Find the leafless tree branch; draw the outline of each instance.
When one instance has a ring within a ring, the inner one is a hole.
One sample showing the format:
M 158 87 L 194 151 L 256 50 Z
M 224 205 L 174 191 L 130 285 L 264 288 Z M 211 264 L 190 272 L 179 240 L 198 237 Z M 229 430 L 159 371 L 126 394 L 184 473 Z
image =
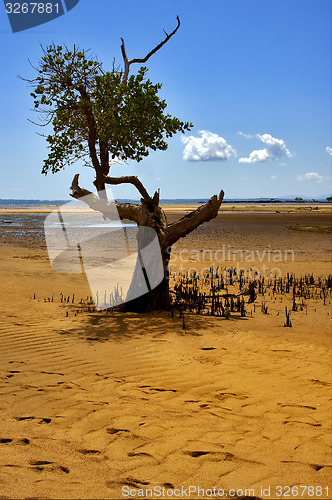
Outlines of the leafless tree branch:
M 127 183 L 133 184 L 137 189 L 143 198 L 144 200 L 151 201 L 151 198 L 140 180 L 135 176 L 110 177 L 106 176 L 103 179 L 103 180 L 105 184 L 116 185 Z
M 101 212 L 105 218 L 109 218 L 114 219 L 114 204 L 106 199 L 98 197 L 90 191 L 79 186 L 78 182 L 79 178 L 79 174 L 75 174 L 71 187 L 71 196 L 76 199 L 81 199 L 93 210 Z M 115 202 L 118 212 L 120 218 L 131 220 L 140 225 L 144 225 L 145 218 L 140 205 L 129 203 L 123 203 Z
M 123 38 L 121 38 L 122 43 L 121 44 L 121 49 L 124 62 L 124 71 L 122 79 L 122 83 L 126 83 L 128 78 L 129 73 L 130 65 L 136 63 L 144 63 L 164 45 L 168 42 L 171 37 L 176 33 L 180 26 L 180 20 L 178 15 L 177 18 L 177 25 L 175 29 L 168 35 L 165 30 L 163 30 L 166 35 L 165 39 L 162 41 L 143 58 L 136 58 L 129 60 L 128 59 Z
M 221 191 L 219 196 L 214 195 L 203 205 L 194 211 L 186 215 L 178 221 L 167 226 L 165 238 L 169 246 L 173 245 L 177 240 L 187 235 L 203 223 L 208 221 L 216 217 L 224 196 L 224 191 Z

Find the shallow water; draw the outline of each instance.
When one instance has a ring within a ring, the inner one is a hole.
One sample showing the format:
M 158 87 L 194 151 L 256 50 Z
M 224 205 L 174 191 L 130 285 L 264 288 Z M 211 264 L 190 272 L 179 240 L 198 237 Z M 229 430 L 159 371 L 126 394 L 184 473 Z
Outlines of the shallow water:
M 50 214 L 40 213 L 32 213 L 10 213 L 6 214 L 0 213 L 0 226 L 11 231 L 16 230 L 19 228 L 21 232 L 33 232 L 40 231 L 44 232 L 44 227 L 45 219 Z M 80 216 L 72 217 L 71 220 L 66 222 L 66 226 L 75 227 L 85 227 L 89 228 L 106 227 L 115 227 L 132 226 L 132 224 L 115 221 L 102 220 L 102 219 L 99 213 L 86 213 L 83 218 L 81 214 Z M 55 228 L 62 226 L 61 222 L 53 221 L 50 225 Z

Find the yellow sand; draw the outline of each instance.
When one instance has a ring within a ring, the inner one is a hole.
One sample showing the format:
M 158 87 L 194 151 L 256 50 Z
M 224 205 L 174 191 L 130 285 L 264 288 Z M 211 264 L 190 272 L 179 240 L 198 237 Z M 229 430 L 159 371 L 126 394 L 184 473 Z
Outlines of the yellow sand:
M 65 499 L 138 498 L 139 492 L 146 498 L 171 498 L 159 496 L 157 487 L 181 493 L 181 488 L 221 489 L 219 498 L 236 498 L 235 494 L 268 498 L 330 498 L 332 489 L 331 472 L 331 320 L 330 295 L 325 306 L 319 298 L 307 300 L 307 310 L 292 313 L 293 328 L 284 328 L 284 306 L 291 304 L 291 298 L 265 296 L 270 314 L 261 314 L 261 297 L 255 307 L 248 305 L 248 316 L 241 319 L 237 313 L 229 319 L 186 314 L 186 329 L 182 329 L 182 319 L 167 313 L 135 314 L 81 312 L 80 299 L 91 295 L 84 275 L 57 274 L 49 264 L 43 240 L 16 240 L 4 231 L 1 239 L 0 272 L 1 276 L 0 376 L 1 380 L 0 429 L 0 498 L 58 498 Z M 190 251 L 211 249 L 212 253 L 226 245 L 232 252 L 240 249 L 263 250 L 294 250 L 294 260 L 272 263 L 284 273 L 326 275 L 331 272 L 330 235 L 292 231 L 287 226 L 295 224 L 327 224 L 327 216 L 323 214 L 231 214 L 221 216 L 178 243 L 174 251 L 173 269 L 211 266 L 207 252 L 205 261 L 194 259 Z M 310 497 L 299 487 L 299 495 L 287 496 L 287 486 L 312 486 Z M 261 268 L 260 258 L 253 262 L 240 261 L 244 266 Z M 203 493 L 192 490 L 191 498 L 204 498 Z M 60 293 L 69 298 L 69 303 L 60 303 Z

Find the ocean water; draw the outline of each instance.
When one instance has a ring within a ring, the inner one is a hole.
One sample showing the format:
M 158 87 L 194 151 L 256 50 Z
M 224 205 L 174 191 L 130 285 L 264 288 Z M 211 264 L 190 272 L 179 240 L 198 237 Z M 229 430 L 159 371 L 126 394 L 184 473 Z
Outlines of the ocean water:
M 30 200 L 8 199 L 0 199 L 0 210 L 8 210 L 8 214 L 4 211 L 0 211 L 0 227 L 2 231 L 6 229 L 11 231 L 13 235 L 17 234 L 17 236 L 29 233 L 44 234 L 44 223 L 48 214 L 43 212 L 43 210 L 55 210 L 69 202 L 73 202 L 72 198 L 65 200 Z M 70 227 L 97 227 L 106 226 L 113 227 L 121 224 L 112 221 L 106 221 L 102 220 L 101 215 L 92 211 L 89 213 L 85 213 L 84 216 L 78 216 L 67 222 Z M 200 199 L 161 199 L 160 204 L 188 204 L 200 204 L 205 203 L 207 199 L 202 198 Z M 287 201 L 286 199 L 280 199 L 272 201 L 270 198 L 266 199 L 249 199 L 245 200 L 235 199 L 229 199 L 224 201 L 227 203 L 253 203 L 257 202 L 278 204 Z M 11 213 L 9 212 L 14 209 L 29 209 L 34 212 Z M 119 199 L 118 202 L 128 202 L 139 203 L 139 200 L 125 199 Z M 52 226 L 56 229 L 61 226 L 61 222 L 55 219 Z M 304 201 L 303 204 L 313 203 L 311 201 Z M 126 224 L 122 223 L 122 225 L 132 226 L 132 224 Z M 84 203 L 78 202 L 79 206 Z
M 31 200 L 9 199 L 0 199 L 0 209 L 31 209 L 36 210 L 51 209 L 55 209 L 69 202 L 74 200 L 70 198 L 66 200 Z M 203 203 L 207 201 L 207 199 L 202 198 L 198 199 L 164 199 L 160 200 L 160 204 L 194 204 Z M 140 200 L 136 199 L 118 199 L 119 202 L 136 203 L 140 203 Z
M 48 230 L 58 231 L 63 229 L 64 222 L 60 220 L 57 215 L 47 219 L 50 213 L 45 213 L 43 210 L 55 211 L 62 206 L 73 200 L 0 200 L 0 210 L 8 210 L 8 214 L 4 211 L 0 211 L 0 227 L 2 230 L 2 235 L 4 230 L 10 231 L 11 235 L 18 237 L 28 234 L 40 235 L 44 234 L 45 228 L 45 220 Z M 132 224 L 115 221 L 104 220 L 99 212 L 94 212 L 90 212 L 78 213 L 66 217 L 65 224 L 66 228 L 87 228 L 132 226 Z M 34 212 L 10 212 L 15 209 L 29 209 Z M 82 207 L 83 203 L 78 202 L 77 205 Z
M 0 199 L 0 210 L 8 210 L 8 214 L 5 212 L 0 212 L 0 228 L 10 230 L 13 236 L 21 236 L 28 233 L 33 233 L 36 235 L 44 233 L 44 227 L 45 219 L 49 215 L 42 210 L 56 210 L 60 207 L 70 202 L 75 203 L 72 198 L 65 200 L 29 200 L 7 199 Z M 130 223 L 120 223 L 112 221 L 104 221 L 99 213 L 90 212 L 83 215 L 78 215 L 66 221 L 66 226 L 82 228 L 82 227 L 91 228 L 101 227 L 132 226 Z M 162 200 L 162 203 L 169 203 L 176 204 L 205 202 L 207 200 L 194 200 L 196 199 L 182 200 Z M 63 224 L 55 217 L 51 225 L 55 231 Z M 15 209 L 29 209 L 35 212 L 12 213 L 9 211 Z M 119 199 L 120 202 L 127 202 L 140 203 L 139 200 Z M 78 201 L 78 206 L 84 204 Z
M 37 211 L 47 208 L 48 209 L 54 209 L 73 200 L 71 197 L 65 200 L 32 200 L 10 199 L 0 199 L 0 209 L 33 209 Z M 276 199 L 268 198 L 250 198 L 246 199 L 234 198 L 229 199 L 225 198 L 223 203 L 271 203 L 275 204 L 282 203 L 296 203 L 294 199 L 290 198 L 280 198 Z M 206 198 L 200 198 L 192 199 L 188 198 L 184 199 L 165 199 L 167 198 L 159 200 L 161 204 L 188 204 L 201 204 L 209 200 Z M 326 203 L 326 199 L 320 199 L 316 200 L 304 200 L 302 204 L 311 204 L 315 202 L 320 203 Z M 125 202 L 140 203 L 139 199 L 118 199 L 119 202 Z
M 47 209 L 55 209 L 60 206 L 72 200 L 71 199 L 65 200 L 32 200 L 10 199 L 0 199 L 0 209 L 32 209 L 36 210 Z

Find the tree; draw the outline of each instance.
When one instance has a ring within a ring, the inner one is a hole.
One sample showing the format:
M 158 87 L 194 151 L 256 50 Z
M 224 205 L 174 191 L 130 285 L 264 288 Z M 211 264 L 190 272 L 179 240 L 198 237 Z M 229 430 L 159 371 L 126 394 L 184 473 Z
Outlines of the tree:
M 329 196 L 325 199 L 329 202 L 332 202 L 332 196 Z
M 116 202 L 120 218 L 135 221 L 138 225 L 152 227 L 157 233 L 161 249 L 164 269 L 164 281 L 156 288 L 127 306 L 140 311 L 168 308 L 170 302 L 168 276 L 168 267 L 171 246 L 180 238 L 187 235 L 201 224 L 217 216 L 223 197 L 223 191 L 196 210 L 188 214 L 177 222 L 168 225 L 166 216 L 159 204 L 159 191 L 151 197 L 137 176 L 110 177 L 109 172 L 112 161 L 135 160 L 139 162 L 148 155 L 150 150 L 167 150 L 166 139 L 178 132 L 184 132 L 191 129 L 192 124 L 165 113 L 166 103 L 158 94 L 162 84 L 153 84 L 147 77 L 147 67 L 141 66 L 135 75 L 128 76 L 133 64 L 143 64 L 175 35 L 180 26 L 180 20 L 177 16 L 177 27 L 168 35 L 165 31 L 166 37 L 143 58 L 128 59 L 123 38 L 121 45 L 124 66 L 122 70 L 113 66 L 112 71 L 105 71 L 100 62 L 90 55 L 89 51 L 80 50 L 74 46 L 73 50 L 52 44 L 45 48 L 38 67 L 33 68 L 39 73 L 36 78 L 28 81 L 33 87 L 34 110 L 40 114 L 45 126 L 52 125 L 53 133 L 45 136 L 50 151 L 42 169 L 42 173 L 55 173 L 79 160 L 94 168 L 97 196 L 79 186 L 79 175 L 75 174 L 71 188 L 73 197 L 77 199 L 84 197 L 92 209 L 102 212 L 105 218 L 110 207 L 105 188 L 105 184 L 114 185 L 129 183 L 136 187 L 141 197 L 141 205 Z

